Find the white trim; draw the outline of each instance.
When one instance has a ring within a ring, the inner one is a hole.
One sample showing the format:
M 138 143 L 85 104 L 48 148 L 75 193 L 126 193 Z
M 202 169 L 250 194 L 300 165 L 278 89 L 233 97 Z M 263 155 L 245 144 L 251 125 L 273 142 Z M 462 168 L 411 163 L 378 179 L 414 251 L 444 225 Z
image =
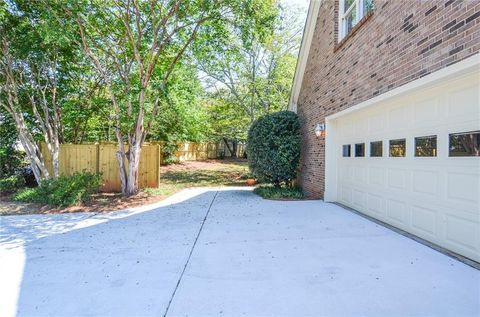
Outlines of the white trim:
M 335 120 L 331 120 L 327 117 L 325 120 L 326 127 L 325 146 L 325 183 L 324 202 L 332 202 L 336 201 L 338 196 L 337 189 L 337 163 L 338 153 L 336 138 L 337 129 L 337 125 Z
M 337 191 L 337 163 L 339 147 L 336 141 L 337 128 L 336 123 L 336 119 L 351 113 L 356 112 L 400 96 L 408 94 L 434 85 L 448 78 L 476 72 L 480 75 L 480 53 L 459 62 L 435 72 L 422 78 L 413 81 L 371 99 L 367 100 L 349 108 L 326 117 L 325 119 L 326 125 L 325 150 L 325 184 L 324 201 L 329 202 L 333 202 L 338 200 Z
M 288 106 L 288 110 L 296 112 L 297 110 L 297 104 L 305 71 L 309 53 L 312 40 L 316 25 L 316 23 L 320 6 L 322 0 L 311 0 L 307 16 L 303 34 L 302 41 L 300 49 L 298 56 L 297 63 L 292 85 Z

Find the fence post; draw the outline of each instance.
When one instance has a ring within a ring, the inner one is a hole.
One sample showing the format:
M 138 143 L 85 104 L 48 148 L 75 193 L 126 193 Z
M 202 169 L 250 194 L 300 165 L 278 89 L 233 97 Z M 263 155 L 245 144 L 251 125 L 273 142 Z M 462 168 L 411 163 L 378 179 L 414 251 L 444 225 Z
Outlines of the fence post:
M 157 187 L 160 187 L 160 175 L 161 157 L 161 145 L 159 144 L 157 144 L 158 149 L 157 152 Z
M 96 157 L 95 155 L 96 159 L 95 169 L 97 174 L 100 172 L 100 145 L 97 141 L 95 144 Z

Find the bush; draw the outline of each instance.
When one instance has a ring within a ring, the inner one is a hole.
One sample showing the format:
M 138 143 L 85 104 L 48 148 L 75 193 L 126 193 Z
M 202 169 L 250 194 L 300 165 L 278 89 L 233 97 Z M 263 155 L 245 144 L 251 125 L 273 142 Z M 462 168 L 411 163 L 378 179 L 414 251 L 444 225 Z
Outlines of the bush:
M 249 165 L 250 169 L 257 177 L 261 182 L 270 183 L 277 187 L 283 184 L 289 185 L 296 177 L 300 158 L 300 126 L 298 118 L 295 113 L 288 111 L 284 111 L 266 115 L 256 120 L 252 125 L 248 134 L 248 144 L 247 148 Z
M 15 175 L 6 178 L 0 179 L 0 194 L 10 194 L 15 192 L 26 184 L 25 183 L 23 176 L 19 175 Z
M 21 170 L 25 164 L 25 153 L 16 150 L 12 147 L 0 147 L 0 177 L 6 177 L 14 175 L 21 171 Z
M 16 201 L 40 203 L 59 206 L 68 206 L 82 203 L 88 201 L 93 193 L 98 192 L 101 182 L 101 175 L 92 173 L 85 172 L 83 173 L 76 173 L 71 176 L 64 176 L 54 179 L 44 180 L 38 187 L 30 189 L 26 189 L 16 194 L 14 198 Z
M 302 199 L 304 196 L 303 192 L 301 188 L 295 187 L 283 187 L 265 186 L 261 186 L 254 189 L 255 193 L 260 196 L 267 199 Z
M 162 154 L 163 158 L 162 159 L 162 163 L 163 165 L 167 165 L 175 163 L 178 163 L 178 159 L 175 154 L 177 152 L 178 148 L 178 144 L 175 142 L 165 142 L 162 146 L 161 151 L 162 149 Z

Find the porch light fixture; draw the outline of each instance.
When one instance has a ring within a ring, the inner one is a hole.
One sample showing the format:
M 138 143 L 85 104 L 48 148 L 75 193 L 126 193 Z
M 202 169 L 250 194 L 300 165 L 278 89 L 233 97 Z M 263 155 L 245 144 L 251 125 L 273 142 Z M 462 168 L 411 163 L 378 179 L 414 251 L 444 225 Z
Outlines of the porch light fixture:
M 318 123 L 315 128 L 315 135 L 318 137 L 324 137 L 325 135 L 325 125 L 323 122 L 322 124 Z

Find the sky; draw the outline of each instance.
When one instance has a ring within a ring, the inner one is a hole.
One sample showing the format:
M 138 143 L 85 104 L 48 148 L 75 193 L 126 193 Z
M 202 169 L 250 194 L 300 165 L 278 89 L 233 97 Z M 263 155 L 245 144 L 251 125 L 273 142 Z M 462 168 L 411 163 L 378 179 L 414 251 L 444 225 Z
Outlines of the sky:
M 310 0 L 280 0 L 280 2 L 286 5 L 291 4 L 304 8 L 305 16 L 306 16 L 308 9 L 308 5 L 309 7 Z
M 310 0 L 279 0 L 280 2 L 281 3 L 286 6 L 291 5 L 298 7 L 302 9 L 303 17 L 302 15 L 303 20 L 305 20 L 307 15 L 308 8 L 309 6 Z

